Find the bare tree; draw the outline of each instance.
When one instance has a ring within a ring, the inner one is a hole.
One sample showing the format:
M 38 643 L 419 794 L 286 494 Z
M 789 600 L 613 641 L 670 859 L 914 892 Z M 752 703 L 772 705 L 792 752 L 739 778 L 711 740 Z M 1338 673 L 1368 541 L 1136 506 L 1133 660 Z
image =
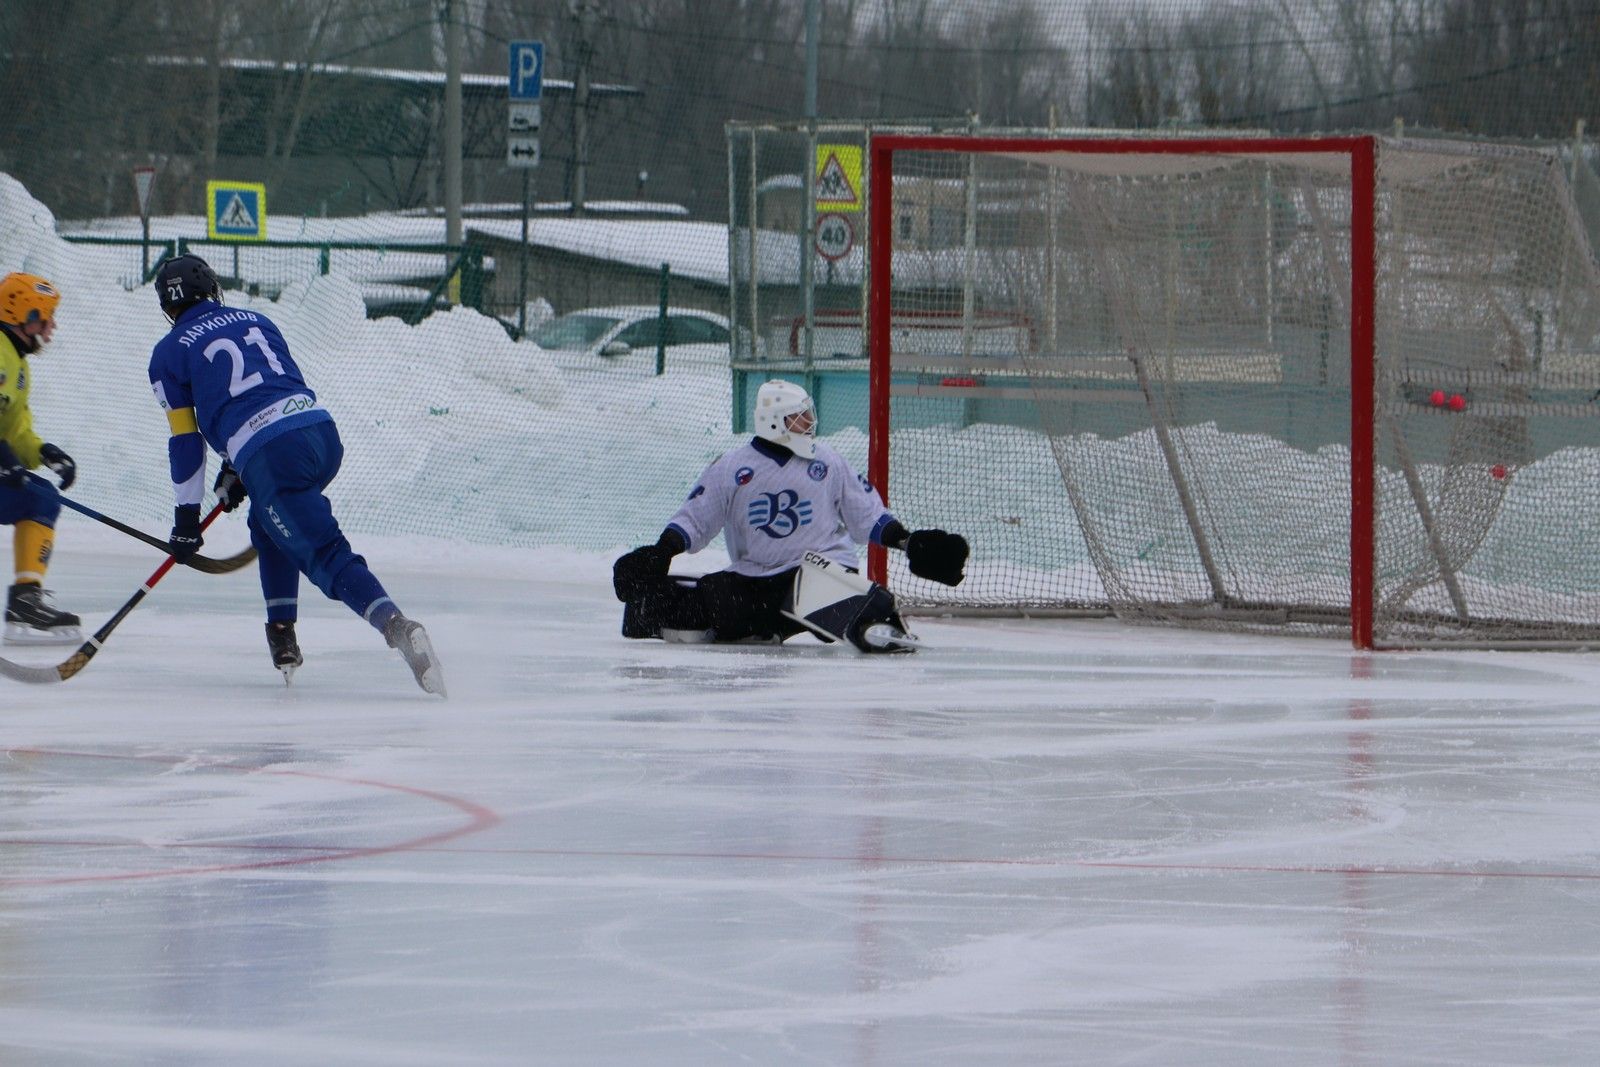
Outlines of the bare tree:
M 1275 31 L 1274 21 L 1266 8 L 1225 8 L 1191 15 L 1184 19 L 1178 35 L 1193 77 L 1192 111 L 1185 116 L 1204 125 L 1219 126 L 1243 124 L 1260 125 L 1281 106 L 1283 78 L 1287 65 L 1287 46 Z
M 1094 111 L 1088 117 L 1091 124 L 1136 128 L 1156 127 L 1181 120 L 1183 111 L 1181 73 L 1174 25 L 1143 7 L 1126 12 L 1120 6 L 1096 5 L 1088 11 L 1088 21 L 1100 67 L 1090 75 L 1094 82 L 1090 94 Z
M 988 123 L 1040 127 L 1047 125 L 1054 108 L 1065 110 L 1071 77 L 1070 53 L 1063 43 L 1057 43 L 1036 0 L 1022 0 L 1014 6 L 1003 7 L 986 18 L 970 17 L 963 36 L 978 43 L 976 85 L 971 108 Z
M 1422 120 L 1439 128 L 1497 134 L 1560 136 L 1570 131 L 1574 118 L 1592 116 L 1595 99 L 1600 99 L 1600 18 L 1585 0 L 1445 0 L 1433 15 L 1411 54 Z

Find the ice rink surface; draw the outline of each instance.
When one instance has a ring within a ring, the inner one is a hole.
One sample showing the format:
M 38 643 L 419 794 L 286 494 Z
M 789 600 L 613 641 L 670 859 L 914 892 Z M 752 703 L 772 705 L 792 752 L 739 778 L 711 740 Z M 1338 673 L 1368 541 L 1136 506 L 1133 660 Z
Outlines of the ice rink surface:
M 0 943 L 0 1062 L 7 1064 L 745 1064 L 1488 1065 L 1600 1063 L 1600 661 L 1591 655 L 1534 653 L 1355 654 L 1343 642 L 1200 634 L 1092 621 L 912 620 L 929 647 L 915 656 L 865 658 L 800 637 L 781 649 L 687 647 L 622 641 L 605 558 L 357 539 L 398 600 L 433 633 L 452 696 L 428 698 L 372 630 L 308 589 L 300 629 L 308 662 L 289 689 L 267 663 L 254 570 L 224 577 L 175 572 L 125 622 L 85 672 L 60 686 L 5 685 Z M 68 517 L 50 584 L 93 630 L 161 561 L 152 550 Z M 71 649 L 4 649 L 18 662 L 58 663 Z

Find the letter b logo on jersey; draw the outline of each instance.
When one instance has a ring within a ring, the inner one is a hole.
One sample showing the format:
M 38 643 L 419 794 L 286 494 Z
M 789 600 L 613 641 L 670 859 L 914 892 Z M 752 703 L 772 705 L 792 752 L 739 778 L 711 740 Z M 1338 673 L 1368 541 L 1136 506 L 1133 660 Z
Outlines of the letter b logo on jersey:
M 749 525 L 775 539 L 786 538 L 811 521 L 811 501 L 801 500 L 793 489 L 786 489 L 776 493 L 765 493 L 758 496 L 749 503 L 747 512 Z

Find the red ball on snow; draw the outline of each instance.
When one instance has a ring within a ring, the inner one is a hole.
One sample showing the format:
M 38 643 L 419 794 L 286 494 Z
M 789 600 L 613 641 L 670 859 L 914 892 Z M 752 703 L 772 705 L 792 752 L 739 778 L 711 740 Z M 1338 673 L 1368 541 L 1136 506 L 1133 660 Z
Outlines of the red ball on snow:
M 1446 403 L 1446 395 L 1443 390 L 1436 390 L 1431 393 L 1430 400 L 1431 404 L 1436 407 L 1443 407 Z
M 1461 411 L 1465 409 L 1466 405 L 1466 400 L 1461 394 L 1454 394 L 1449 397 L 1448 406 L 1453 411 Z

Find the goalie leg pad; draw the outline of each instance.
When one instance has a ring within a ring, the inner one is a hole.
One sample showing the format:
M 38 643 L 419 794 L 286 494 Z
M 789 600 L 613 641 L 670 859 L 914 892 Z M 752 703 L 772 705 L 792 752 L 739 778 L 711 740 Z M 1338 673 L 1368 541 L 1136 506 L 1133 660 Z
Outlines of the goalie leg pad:
M 863 652 L 871 653 L 907 650 L 905 645 L 886 645 L 869 641 L 864 634 L 869 627 L 887 625 L 903 635 L 905 627 L 897 612 L 893 595 L 885 588 L 871 582 L 859 574 L 813 553 L 808 553 L 796 573 L 791 594 L 783 613 L 827 642 L 847 641 Z
M 786 577 L 754 578 L 726 571 L 709 573 L 697 579 L 672 575 L 651 580 L 642 590 L 625 602 L 621 634 L 628 638 L 657 638 L 673 643 L 778 643 L 802 629 L 779 614 L 789 584 Z
M 792 581 L 784 574 L 762 577 L 752 577 L 728 571 L 722 571 L 702 576 L 699 586 L 709 625 L 719 643 L 778 642 L 799 632 L 801 628 L 784 616 L 781 611 L 792 588 Z
M 663 630 L 686 631 L 703 631 L 709 628 L 709 622 L 695 580 L 686 578 L 663 577 L 640 595 L 625 602 L 622 625 L 622 637 L 638 639 L 663 638 Z

